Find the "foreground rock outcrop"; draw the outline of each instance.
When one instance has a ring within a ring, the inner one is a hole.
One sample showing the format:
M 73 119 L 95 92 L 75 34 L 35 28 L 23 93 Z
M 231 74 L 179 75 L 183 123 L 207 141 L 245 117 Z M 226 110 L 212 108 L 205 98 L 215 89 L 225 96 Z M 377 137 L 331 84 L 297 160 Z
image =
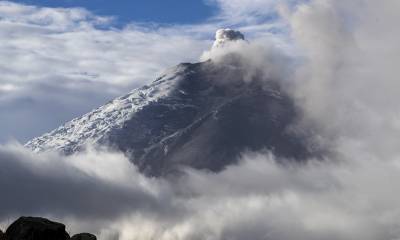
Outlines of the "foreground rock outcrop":
M 0 229 L 0 240 L 5 240 L 5 235 Z
M 48 220 L 43 218 L 25 217 L 21 217 L 16 221 L 9 226 L 6 232 L 6 236 L 8 240 L 32 240 L 36 239 L 45 240 L 67 240 L 70 238 L 68 233 L 65 230 L 65 225 Z
M 95 240 L 97 239 L 96 236 L 92 235 L 94 234 L 86 233 L 79 233 L 81 234 L 77 234 L 72 237 L 71 236 L 71 240 Z
M 10 225 L 7 229 L 5 233 L 0 231 L 0 240 L 68 240 L 72 239 L 77 240 L 96 240 L 96 236 L 88 233 L 84 233 L 75 235 L 71 238 L 66 231 L 65 225 L 60 223 L 51 221 L 47 219 L 38 217 L 21 217 Z

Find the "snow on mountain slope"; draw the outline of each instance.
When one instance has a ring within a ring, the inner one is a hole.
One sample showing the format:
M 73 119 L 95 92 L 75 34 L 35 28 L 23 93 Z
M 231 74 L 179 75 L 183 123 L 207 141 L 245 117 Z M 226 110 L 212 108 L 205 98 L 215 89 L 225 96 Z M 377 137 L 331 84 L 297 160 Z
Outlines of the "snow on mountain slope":
M 140 109 L 144 106 L 168 94 L 177 82 L 176 80 L 182 76 L 177 74 L 183 66 L 179 66 L 171 68 L 166 71 L 155 81 L 151 84 L 134 90 L 125 96 L 120 97 L 93 111 L 71 121 L 47 134 L 29 141 L 25 146 L 31 149 L 35 152 L 39 152 L 49 150 L 56 150 L 68 153 L 76 151 L 78 146 L 95 143 L 105 135 L 114 129 L 121 128 L 122 124 Z

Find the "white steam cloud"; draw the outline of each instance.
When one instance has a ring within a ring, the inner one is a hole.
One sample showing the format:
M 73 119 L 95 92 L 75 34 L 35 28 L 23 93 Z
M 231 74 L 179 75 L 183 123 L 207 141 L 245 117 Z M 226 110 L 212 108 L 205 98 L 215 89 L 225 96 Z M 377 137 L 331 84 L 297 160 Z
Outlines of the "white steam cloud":
M 314 1 L 309 4 L 301 6 L 288 17 L 292 30 L 292 35 L 302 52 L 305 64 L 297 70 L 294 92 L 307 112 L 307 116 L 312 119 L 322 127 L 330 138 L 339 138 L 343 141 L 350 141 L 362 151 L 373 155 L 384 160 L 393 160 L 399 157 L 400 142 L 399 108 L 397 103 L 400 99 L 398 92 L 400 85 L 398 79 L 399 73 L 395 63 L 400 61 L 400 47 L 397 43 L 400 39 L 400 31 L 395 28 L 395 23 L 399 21 L 400 17 L 397 12 L 400 8 L 400 4 L 396 1 L 377 2 L 373 1 Z M 344 148 L 352 143 L 345 142 L 340 148 Z
M 220 29 L 216 31 L 215 40 L 214 45 L 213 43 L 213 48 L 223 47 L 226 43 L 230 42 L 235 41 L 245 40 L 244 36 L 240 31 L 236 31 L 231 29 Z

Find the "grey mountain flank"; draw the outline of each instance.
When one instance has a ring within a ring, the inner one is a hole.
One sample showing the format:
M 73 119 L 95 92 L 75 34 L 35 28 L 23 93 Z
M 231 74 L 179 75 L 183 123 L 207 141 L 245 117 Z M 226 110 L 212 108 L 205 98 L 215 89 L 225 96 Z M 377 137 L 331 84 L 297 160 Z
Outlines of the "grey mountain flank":
M 55 150 L 69 155 L 81 151 L 88 145 L 100 145 L 123 151 L 140 170 L 150 176 L 164 176 L 175 172 L 184 167 L 219 171 L 228 165 L 236 163 L 244 151 L 268 150 L 280 157 L 301 161 L 318 153 L 313 143 L 311 134 L 297 127 L 297 122 L 301 114 L 292 100 L 273 79 L 265 79 L 262 74 L 255 74 L 252 80 L 245 80 L 245 71 L 232 54 L 229 61 L 223 64 L 211 61 L 196 63 L 184 63 L 168 70 L 152 83 L 114 100 L 103 106 L 81 117 L 71 121 L 51 132 L 28 142 L 25 146 L 36 152 Z

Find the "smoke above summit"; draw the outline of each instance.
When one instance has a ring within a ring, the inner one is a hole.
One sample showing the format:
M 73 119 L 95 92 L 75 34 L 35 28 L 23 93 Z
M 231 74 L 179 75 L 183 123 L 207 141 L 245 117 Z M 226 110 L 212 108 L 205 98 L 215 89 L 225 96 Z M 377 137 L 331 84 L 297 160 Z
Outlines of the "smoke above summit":
M 216 31 L 215 40 L 214 45 L 213 43 L 213 48 L 223 47 L 227 42 L 236 41 L 245 40 L 244 36 L 240 31 L 236 31 L 231 29 L 220 29 Z

